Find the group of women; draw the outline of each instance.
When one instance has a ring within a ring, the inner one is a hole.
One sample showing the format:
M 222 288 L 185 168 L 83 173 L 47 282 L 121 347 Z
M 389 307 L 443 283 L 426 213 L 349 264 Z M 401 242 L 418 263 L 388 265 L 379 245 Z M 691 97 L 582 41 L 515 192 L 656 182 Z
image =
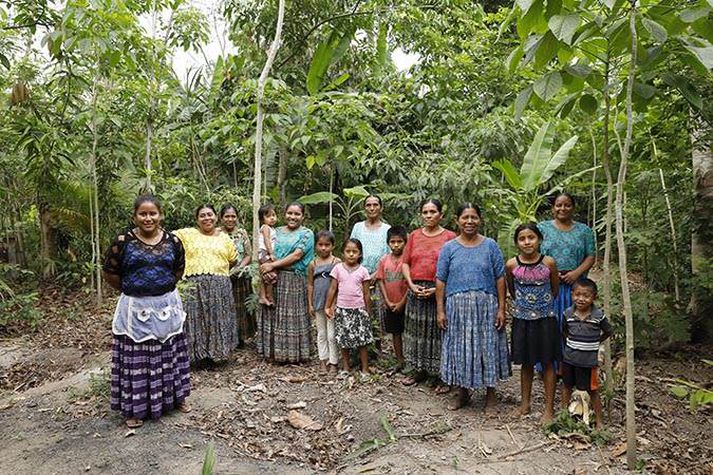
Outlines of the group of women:
M 108 283 L 122 292 L 116 310 L 113 325 L 111 408 L 120 411 L 129 427 L 139 427 L 145 418 L 158 418 L 168 410 L 191 411 L 186 401 L 191 389 L 189 366 L 224 361 L 246 338 L 254 336 L 258 354 L 275 363 L 298 363 L 312 358 L 311 323 L 307 308 L 306 271 L 314 256 L 314 233 L 304 225 L 305 207 L 296 201 L 286 206 L 283 226 L 277 228 L 273 260 L 260 264 L 260 273 L 276 273 L 278 277 L 274 289 L 274 305 L 259 305 L 254 321 L 246 309 L 245 301 L 251 293 L 250 275 L 244 269 L 250 264 L 251 246 L 247 232 L 237 224 L 237 210 L 228 204 L 219 213 L 210 205 L 200 205 L 196 211 L 196 227 L 167 232 L 160 226 L 163 217 L 159 201 L 148 195 L 136 199 L 133 214 L 134 228 L 118 236 L 107 253 L 104 270 Z M 505 331 L 505 292 L 503 255 L 494 241 L 479 234 L 482 215 L 478 207 L 467 202 L 456 211 L 458 234 L 440 226 L 444 216 L 440 201 L 433 199 L 424 201 L 419 209 L 423 225 L 409 235 L 403 257 L 403 274 L 409 286 L 404 333 L 404 354 L 413 372 L 401 382 L 410 386 L 437 372 L 442 380 L 437 392 L 447 392 L 450 386 L 460 387 L 456 409 L 467 402 L 467 389 L 487 387 L 486 405 L 495 404 L 495 383 L 511 374 Z M 568 286 L 594 264 L 592 230 L 572 220 L 574 201 L 568 194 L 555 199 L 553 221 L 542 223 L 543 251 L 558 260 L 563 285 L 558 298 L 560 314 L 569 304 Z M 382 220 L 383 207 L 379 196 L 369 196 L 364 203 L 366 220 L 355 224 L 351 236 L 363 242 L 364 265 L 373 276 L 380 258 L 389 252 L 386 235 L 390 225 Z M 184 287 L 179 298 L 177 287 L 182 278 Z

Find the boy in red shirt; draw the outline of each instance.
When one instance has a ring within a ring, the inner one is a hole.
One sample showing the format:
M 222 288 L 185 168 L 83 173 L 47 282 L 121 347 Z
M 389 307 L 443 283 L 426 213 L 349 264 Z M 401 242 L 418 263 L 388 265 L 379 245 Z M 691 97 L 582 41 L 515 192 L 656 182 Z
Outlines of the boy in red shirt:
M 405 362 L 403 354 L 402 334 L 404 330 L 404 317 L 408 285 L 402 272 L 402 256 L 407 240 L 407 230 L 401 226 L 394 226 L 387 231 L 387 242 L 391 253 L 382 257 L 377 267 L 376 276 L 382 296 L 385 309 L 384 320 L 384 328 L 386 332 L 391 334 L 396 358 L 398 362 L 397 371 L 403 369 Z

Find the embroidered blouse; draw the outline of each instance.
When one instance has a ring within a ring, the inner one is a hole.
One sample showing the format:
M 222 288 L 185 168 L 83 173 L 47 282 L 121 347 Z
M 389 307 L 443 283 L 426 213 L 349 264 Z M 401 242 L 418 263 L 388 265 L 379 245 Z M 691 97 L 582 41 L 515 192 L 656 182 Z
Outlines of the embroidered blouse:
M 193 275 L 206 274 L 229 276 L 230 263 L 237 261 L 238 255 L 231 239 L 224 233 L 212 235 L 205 235 L 195 228 L 183 228 L 174 232 L 182 242 L 185 249 L 186 260 L 185 273 L 186 277 Z

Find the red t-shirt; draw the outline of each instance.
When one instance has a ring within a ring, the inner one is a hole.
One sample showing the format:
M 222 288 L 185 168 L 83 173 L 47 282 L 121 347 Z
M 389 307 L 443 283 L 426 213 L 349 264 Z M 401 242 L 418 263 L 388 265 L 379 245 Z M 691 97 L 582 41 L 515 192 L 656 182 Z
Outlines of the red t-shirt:
M 410 265 L 410 276 L 412 281 L 422 280 L 423 281 L 435 281 L 436 267 L 440 251 L 444 244 L 456 237 L 455 233 L 446 229 L 441 233 L 435 236 L 430 237 L 425 235 L 421 227 L 410 234 L 403 255 L 403 263 Z
M 387 254 L 380 259 L 376 273 L 376 279 L 383 281 L 388 300 L 393 303 L 397 303 L 401 301 L 408 289 L 408 285 L 403 274 L 402 270 L 403 254 L 397 258 L 391 254 Z

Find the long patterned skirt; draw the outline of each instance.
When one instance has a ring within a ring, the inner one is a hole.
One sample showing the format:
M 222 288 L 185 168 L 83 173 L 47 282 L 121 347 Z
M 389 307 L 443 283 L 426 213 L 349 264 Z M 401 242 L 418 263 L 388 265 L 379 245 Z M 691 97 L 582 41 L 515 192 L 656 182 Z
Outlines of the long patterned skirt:
M 271 307 L 260 305 L 257 314 L 257 321 L 256 344 L 258 353 L 266 358 L 279 362 L 286 362 L 295 363 L 309 360 L 311 349 L 311 324 L 307 309 L 306 282 L 305 278 L 290 271 L 278 271 L 277 282 L 273 290 L 275 305 Z
M 409 289 L 405 311 L 406 318 L 403 338 L 405 359 L 416 369 L 436 373 L 440 370 L 441 347 L 442 331 L 437 327 L 436 312 L 436 302 L 435 297 L 424 299 L 419 299 Z M 427 281 L 414 281 L 416 285 L 431 288 L 435 287 L 435 283 Z
M 480 291 L 469 291 L 449 296 L 446 301 L 447 328 L 444 332 L 441 362 L 441 378 L 447 384 L 467 388 L 495 387 L 497 381 L 508 378 L 511 372 L 507 338 L 505 329 L 498 331 L 495 325 L 498 305 L 497 296 Z
M 254 336 L 256 326 L 254 313 L 248 311 L 246 301 L 252 293 L 250 277 L 244 277 L 232 276 L 231 281 L 236 308 L 236 313 L 239 330 L 239 342 L 242 343 L 246 340 Z
M 136 343 L 127 336 L 113 335 L 111 371 L 111 388 L 110 405 L 112 410 L 120 411 L 123 417 L 143 419 L 149 418 L 158 419 L 165 413 L 181 404 L 191 392 L 189 361 L 185 334 L 180 333 L 162 343 L 157 340 L 149 340 L 142 343 Z
M 188 338 L 191 363 L 195 363 L 206 359 L 216 361 L 225 360 L 237 346 L 239 337 L 238 326 L 235 316 L 235 304 L 229 277 L 214 275 L 193 275 L 186 279 L 193 285 L 185 292 L 184 305 L 187 316 L 185 324 L 185 332 Z

